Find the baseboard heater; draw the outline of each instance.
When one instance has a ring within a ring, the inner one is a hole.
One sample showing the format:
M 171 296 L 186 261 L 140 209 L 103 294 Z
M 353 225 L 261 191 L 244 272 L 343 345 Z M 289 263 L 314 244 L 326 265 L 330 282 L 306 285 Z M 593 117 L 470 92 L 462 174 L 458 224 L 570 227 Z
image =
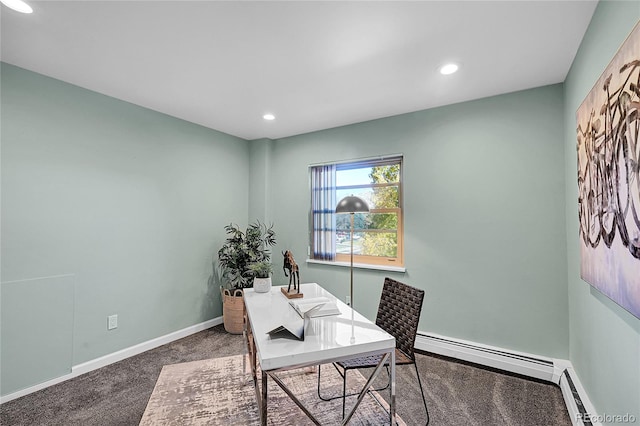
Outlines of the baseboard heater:
M 563 395 L 566 404 L 573 424 L 575 425 L 596 426 L 591 422 L 591 417 L 588 413 L 588 411 L 572 379 L 568 369 L 565 369 L 562 374 L 560 385 Z
M 602 426 L 588 397 L 569 360 L 548 358 L 529 354 L 447 337 L 431 333 L 418 332 L 415 344 L 416 350 L 432 353 L 524 376 L 554 383 L 560 387 L 573 426 Z
M 503 349 L 450 338 L 429 333 L 418 332 L 415 345 L 416 349 L 486 366 L 558 384 L 561 372 L 556 367 L 553 359 L 533 356 L 528 354 L 512 351 L 507 351 Z

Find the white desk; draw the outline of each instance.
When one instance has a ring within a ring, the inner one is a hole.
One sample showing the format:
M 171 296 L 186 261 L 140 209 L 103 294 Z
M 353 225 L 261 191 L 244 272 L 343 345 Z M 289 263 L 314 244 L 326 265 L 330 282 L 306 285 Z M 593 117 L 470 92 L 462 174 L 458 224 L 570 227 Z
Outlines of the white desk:
M 266 425 L 267 389 L 267 378 L 271 377 L 316 424 L 320 424 L 276 376 L 277 371 L 328 363 L 361 356 L 383 354 L 382 360 L 362 390 L 354 407 L 345 417 L 342 424 L 347 423 L 364 397 L 370 384 L 388 359 L 390 370 L 390 424 L 395 424 L 395 338 L 339 300 L 335 300 L 341 312 L 340 315 L 312 318 L 306 328 L 304 341 L 281 338 L 271 338 L 267 332 L 289 321 L 303 321 L 288 303 L 288 299 L 281 293 L 280 287 L 273 287 L 269 293 L 257 293 L 252 289 L 244 289 L 244 295 L 247 317 L 245 334 L 251 359 L 251 365 L 262 425 Z M 317 284 L 301 284 L 301 290 L 305 298 L 324 296 L 333 299 L 337 299 Z M 262 388 L 260 392 L 256 371 L 256 362 L 259 362 L 262 372 Z

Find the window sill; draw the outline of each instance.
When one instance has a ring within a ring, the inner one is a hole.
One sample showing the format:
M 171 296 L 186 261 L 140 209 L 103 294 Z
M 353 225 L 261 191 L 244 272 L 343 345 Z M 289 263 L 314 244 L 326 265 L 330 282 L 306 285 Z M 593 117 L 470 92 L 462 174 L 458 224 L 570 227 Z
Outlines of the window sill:
M 377 265 L 370 264 L 354 263 L 353 266 L 355 268 L 377 270 L 403 273 L 407 272 L 405 267 Z M 307 259 L 305 263 L 312 264 L 318 264 L 332 266 L 346 267 L 350 267 L 350 262 L 332 261 L 327 261 L 311 259 Z

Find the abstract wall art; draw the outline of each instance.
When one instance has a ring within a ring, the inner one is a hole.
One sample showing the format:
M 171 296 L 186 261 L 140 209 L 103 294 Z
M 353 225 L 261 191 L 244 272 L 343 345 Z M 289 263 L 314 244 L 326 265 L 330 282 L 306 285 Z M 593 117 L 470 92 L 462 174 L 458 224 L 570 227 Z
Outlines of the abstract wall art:
M 581 278 L 640 319 L 640 103 L 640 23 L 638 23 L 605 70 L 577 111 L 577 144 L 579 229 L 581 260 Z

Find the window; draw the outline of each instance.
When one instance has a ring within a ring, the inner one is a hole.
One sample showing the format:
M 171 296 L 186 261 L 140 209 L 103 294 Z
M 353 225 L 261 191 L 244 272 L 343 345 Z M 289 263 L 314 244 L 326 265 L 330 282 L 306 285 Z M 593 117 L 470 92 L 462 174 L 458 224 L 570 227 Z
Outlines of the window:
M 354 195 L 363 199 L 369 206 L 369 213 L 354 213 L 354 230 L 353 235 L 354 263 L 403 267 L 402 172 L 402 156 L 395 156 L 381 159 L 373 159 L 314 166 L 310 167 L 312 200 L 311 219 L 311 258 L 317 260 L 350 262 L 351 235 L 350 214 L 335 214 L 336 203 L 345 196 Z

